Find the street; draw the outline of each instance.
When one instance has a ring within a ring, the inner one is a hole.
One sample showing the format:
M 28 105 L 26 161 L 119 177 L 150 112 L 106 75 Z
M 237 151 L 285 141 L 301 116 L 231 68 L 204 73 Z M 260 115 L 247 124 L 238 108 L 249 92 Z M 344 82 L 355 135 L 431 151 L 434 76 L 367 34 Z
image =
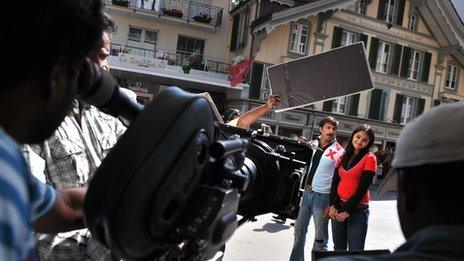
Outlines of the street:
M 290 255 L 293 243 L 293 227 L 289 224 L 295 221 L 288 219 L 284 224 L 273 220 L 272 214 L 268 214 L 257 217 L 257 222 L 249 222 L 238 228 L 232 238 L 227 244 L 224 261 L 241 261 L 245 260 L 260 261 L 281 261 L 288 260 Z M 379 198 L 376 197 L 376 191 L 371 191 L 373 199 L 370 203 L 370 207 L 369 226 L 366 241 L 366 250 L 377 249 L 390 249 L 391 252 L 404 242 L 404 238 L 401 231 L 397 214 L 396 207 L 395 192 L 389 193 Z M 314 236 L 314 226 L 311 221 L 306 243 L 305 254 L 306 260 L 310 260 L 312 244 Z M 329 240 L 329 249 L 333 249 L 333 243 Z M 330 223 L 329 225 L 329 236 L 331 239 Z

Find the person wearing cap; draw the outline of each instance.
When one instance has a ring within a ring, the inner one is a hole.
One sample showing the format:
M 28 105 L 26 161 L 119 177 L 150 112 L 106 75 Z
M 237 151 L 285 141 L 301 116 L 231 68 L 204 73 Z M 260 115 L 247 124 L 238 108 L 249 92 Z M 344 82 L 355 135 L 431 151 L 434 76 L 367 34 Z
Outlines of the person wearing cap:
M 377 171 L 377 163 L 376 156 L 369 151 L 375 139 L 374 131 L 367 125 L 364 124 L 357 127 L 353 132 L 345 149 L 345 154 L 340 158 L 336 168 L 331 187 L 329 216 L 332 220 L 332 232 L 334 244 L 334 250 L 363 250 L 367 233 L 368 226 L 369 208 L 370 194 L 368 189 Z
M 303 183 L 304 189 L 299 211 L 294 227 L 294 242 L 290 258 L 291 261 L 301 261 L 305 259 L 304 254 L 304 248 L 309 224 L 312 217 L 314 220 L 314 226 L 315 236 L 313 246 L 313 250 L 323 251 L 327 250 L 328 242 L 328 221 L 324 216 L 328 211 L 330 190 L 336 164 L 339 158 L 344 152 L 343 148 L 336 140 L 336 135 L 338 123 L 334 117 L 326 116 L 319 123 L 319 127 L 320 135 L 319 139 L 310 141 L 309 144 L 314 148 L 309 170 Z
M 464 172 L 464 105 L 463 101 L 451 104 L 444 104 L 433 108 L 406 125 L 399 137 L 392 165 L 392 169 L 379 188 L 378 193 L 382 194 L 393 189 L 397 188 L 397 208 L 402 231 L 407 241 L 391 254 L 371 257 L 354 256 L 346 257 L 333 257 L 327 260 L 455 260 L 464 260 L 464 196 L 461 177 Z
M 240 115 L 240 110 L 236 109 L 230 109 L 225 113 L 224 118 L 224 122 L 228 125 L 236 127 L 244 128 L 248 128 L 260 118 L 270 111 L 276 105 L 280 102 L 281 98 L 280 94 L 276 93 L 271 95 L 267 100 L 266 103 L 258 107 L 248 111 Z

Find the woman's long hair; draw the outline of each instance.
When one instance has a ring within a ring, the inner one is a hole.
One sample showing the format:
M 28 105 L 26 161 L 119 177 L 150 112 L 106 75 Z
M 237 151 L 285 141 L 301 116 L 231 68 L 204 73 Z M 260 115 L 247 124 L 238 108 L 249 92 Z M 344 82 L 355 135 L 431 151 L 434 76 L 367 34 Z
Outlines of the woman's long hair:
M 375 136 L 374 132 L 369 125 L 363 124 L 355 128 L 351 136 L 345 149 L 345 152 L 342 161 L 342 165 L 344 169 L 348 169 L 357 164 L 362 157 L 369 152 L 370 147 L 374 144 Z M 354 155 L 355 150 L 352 143 L 355 134 L 361 131 L 362 131 L 366 132 L 369 138 L 369 142 L 367 146 L 361 150 L 358 154 Z

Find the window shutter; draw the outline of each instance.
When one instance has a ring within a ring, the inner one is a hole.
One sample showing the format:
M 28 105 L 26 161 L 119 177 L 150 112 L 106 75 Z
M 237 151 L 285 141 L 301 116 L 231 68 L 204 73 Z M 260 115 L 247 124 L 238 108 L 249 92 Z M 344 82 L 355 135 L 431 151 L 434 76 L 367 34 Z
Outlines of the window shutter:
M 260 63 L 253 63 L 251 80 L 250 87 L 250 98 L 253 99 L 259 99 L 260 95 L 261 84 L 262 80 L 264 65 Z
M 385 11 L 387 3 L 387 0 L 380 0 L 379 2 L 379 6 L 377 19 L 384 20 L 386 19 L 385 15 Z
M 404 97 L 403 95 L 397 94 L 396 96 L 395 107 L 393 119 L 394 124 L 395 123 L 399 123 L 400 121 L 401 116 L 402 108 Z
M 371 93 L 371 98 L 370 103 L 369 114 L 368 116 L 370 119 L 379 120 L 380 116 L 380 108 L 381 104 L 382 94 L 383 91 L 380 89 L 373 89 Z
M 424 82 L 428 82 L 429 74 L 430 70 L 431 58 L 431 53 L 425 52 L 424 58 L 423 65 L 421 69 L 421 81 Z
M 323 111 L 330 112 L 332 111 L 333 104 L 333 100 L 328 100 L 330 101 L 325 101 L 323 104 Z
M 425 99 L 419 98 L 418 101 L 416 116 L 416 117 L 422 114 L 424 110 L 425 104 Z
M 402 59 L 401 72 L 400 76 L 403 77 L 407 77 L 407 75 L 409 67 L 409 61 L 411 57 L 411 55 L 412 49 L 408 47 L 405 46 L 403 50 L 403 55 Z
M 233 17 L 233 24 L 231 38 L 230 47 L 230 51 L 235 51 L 237 48 L 237 41 L 239 26 L 240 15 L 236 15 L 234 16 Z
M 394 47 L 394 52 L 392 65 L 390 74 L 394 75 L 398 75 L 401 58 L 401 53 L 403 49 L 403 46 L 398 44 L 395 44 Z
M 368 38 L 368 36 L 364 34 L 360 34 L 359 36 L 359 40 L 363 42 L 364 44 L 365 49 L 367 48 Z
M 360 94 L 357 94 L 350 96 L 350 106 L 349 115 L 356 116 L 358 116 L 358 109 Z
M 402 26 L 403 19 L 405 7 L 405 0 L 399 0 L 399 4 L 397 12 L 396 23 L 397 25 Z
M 374 70 L 376 66 L 378 50 L 379 46 L 379 39 L 372 36 L 371 43 L 369 54 L 369 60 L 371 69 L 373 69 Z
M 336 26 L 334 28 L 332 44 L 332 48 L 335 48 L 340 46 L 341 44 L 342 34 L 344 29 Z

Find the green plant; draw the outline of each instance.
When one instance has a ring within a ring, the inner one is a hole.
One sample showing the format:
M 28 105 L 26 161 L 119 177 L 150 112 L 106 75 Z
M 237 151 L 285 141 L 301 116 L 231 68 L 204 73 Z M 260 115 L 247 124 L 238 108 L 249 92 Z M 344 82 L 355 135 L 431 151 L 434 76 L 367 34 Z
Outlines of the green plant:
M 167 8 L 163 8 L 162 10 L 163 14 L 176 17 L 181 18 L 183 17 L 183 13 L 182 10 L 177 9 L 173 8 L 169 9 Z
M 195 21 L 205 23 L 210 23 L 212 19 L 211 15 L 207 13 L 202 13 L 195 15 L 193 18 Z
M 183 72 L 187 74 L 191 71 L 189 70 L 193 67 L 189 64 L 182 64 L 182 70 L 185 71 Z

